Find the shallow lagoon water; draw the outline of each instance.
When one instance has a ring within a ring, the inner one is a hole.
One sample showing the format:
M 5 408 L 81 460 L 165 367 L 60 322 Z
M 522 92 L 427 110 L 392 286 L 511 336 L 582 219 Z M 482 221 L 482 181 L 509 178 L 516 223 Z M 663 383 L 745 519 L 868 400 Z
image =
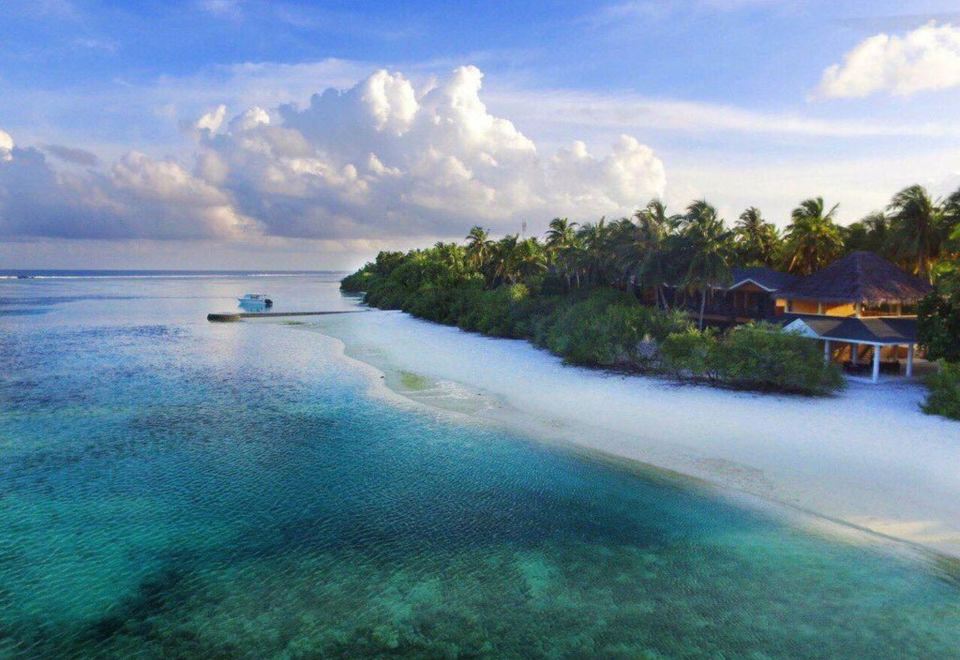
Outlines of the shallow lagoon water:
M 632 470 L 417 406 L 396 404 L 370 394 L 370 374 L 341 356 L 339 342 L 285 323 L 207 324 L 205 312 L 231 308 L 242 293 L 263 288 L 277 300 L 277 308 L 350 309 L 330 275 L 252 280 L 235 278 L 0 281 L 0 655 L 31 657 L 109 656 L 284 657 L 383 655 L 527 657 L 601 655 L 607 657 L 779 656 L 946 657 L 960 649 L 960 589 L 952 566 L 861 537 L 843 540 L 808 533 L 775 514 L 656 472 Z

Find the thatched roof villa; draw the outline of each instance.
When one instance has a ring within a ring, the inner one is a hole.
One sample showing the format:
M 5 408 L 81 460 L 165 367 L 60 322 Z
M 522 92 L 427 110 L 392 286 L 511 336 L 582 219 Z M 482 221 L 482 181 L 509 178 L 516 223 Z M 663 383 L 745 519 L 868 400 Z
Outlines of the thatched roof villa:
M 844 361 L 854 372 L 867 367 L 866 359 L 872 359 L 872 381 L 878 382 L 882 364 L 899 372 L 901 359 L 905 359 L 904 374 L 911 377 L 917 336 L 916 310 L 919 301 L 933 289 L 927 282 L 907 273 L 875 253 L 858 250 L 849 254 L 810 276 L 801 277 L 764 267 L 736 268 L 732 270 L 732 283 L 727 286 L 715 286 L 704 307 L 704 321 L 721 327 L 762 320 L 778 323 L 795 332 L 823 342 L 825 359 Z M 669 304 L 688 308 L 691 314 L 699 314 L 700 297 L 690 296 L 679 287 L 667 286 L 663 295 Z M 642 294 L 649 304 L 656 304 L 654 292 L 645 290 Z
M 779 320 L 788 329 L 824 342 L 825 358 L 832 359 L 849 354 L 850 363 L 856 368 L 863 353 L 870 352 L 872 359 L 872 382 L 878 382 L 883 352 L 898 361 L 903 353 L 906 358 L 905 375 L 911 377 L 917 336 L 916 310 L 918 302 L 932 290 L 929 283 L 905 272 L 876 254 L 858 250 L 842 258 L 813 275 L 801 279 L 775 292 L 785 311 Z

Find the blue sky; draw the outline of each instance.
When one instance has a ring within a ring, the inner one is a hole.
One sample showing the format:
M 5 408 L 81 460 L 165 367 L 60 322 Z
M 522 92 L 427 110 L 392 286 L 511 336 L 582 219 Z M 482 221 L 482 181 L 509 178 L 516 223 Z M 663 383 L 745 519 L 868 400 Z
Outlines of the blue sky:
M 523 220 L 538 230 L 555 214 L 584 220 L 627 213 L 655 194 L 677 207 L 704 195 L 731 221 L 750 203 L 782 226 L 795 202 L 818 193 L 839 204 L 841 220 L 847 223 L 882 205 L 898 188 L 918 181 L 940 195 L 960 186 L 960 9 L 948 2 L 791 2 L 771 0 L 710 0 L 592 3 L 270 2 L 216 0 L 160 3 L 12 0 L 0 7 L 0 128 L 12 143 L 0 163 L 0 259 L 12 266 L 221 267 L 349 267 L 382 249 L 462 236 L 474 222 L 509 232 Z M 253 106 L 262 109 L 262 121 L 230 122 Z M 310 96 L 330 88 L 350 91 L 311 105 Z

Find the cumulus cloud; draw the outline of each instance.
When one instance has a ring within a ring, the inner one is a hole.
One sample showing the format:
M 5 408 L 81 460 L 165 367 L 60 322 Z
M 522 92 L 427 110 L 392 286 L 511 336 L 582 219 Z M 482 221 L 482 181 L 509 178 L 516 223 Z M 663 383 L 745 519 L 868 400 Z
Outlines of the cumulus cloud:
M 650 148 L 624 134 L 605 154 L 595 155 L 580 141 L 553 154 L 545 154 L 509 120 L 491 114 L 480 97 L 483 75 L 476 67 L 464 65 L 445 78 L 419 87 L 401 74 L 380 69 L 345 91 L 330 89 L 312 96 L 307 106 L 243 107 L 231 117 L 225 105 L 218 105 L 187 126 L 198 146 L 190 169 L 172 160 L 157 160 L 132 152 L 103 172 L 56 171 L 38 150 L 6 148 L 0 135 L 0 154 L 11 154 L 0 170 L 0 230 L 13 235 L 177 238 L 271 236 L 339 240 L 455 236 L 477 221 L 497 230 L 513 230 L 520 219 L 545 219 L 557 214 L 584 218 L 627 212 L 650 197 L 662 194 L 666 180 L 662 163 Z M 45 199 L 24 196 L 24 185 L 32 177 L 31 190 L 50 189 Z
M 2 130 L 0 130 L 0 161 L 8 161 L 12 159 L 12 152 L 14 148 L 14 143 L 12 138 L 9 134 Z
M 238 213 L 230 201 L 229 195 L 193 175 L 175 162 L 155 160 L 133 151 L 112 166 L 110 172 L 55 170 L 39 149 L 11 147 L 0 161 L 0 238 L 41 237 L 117 239 L 126 238 L 184 239 L 189 238 L 232 238 L 257 232 L 256 222 Z
M 665 182 L 663 165 L 650 149 L 625 135 L 605 157 L 593 156 L 579 143 L 550 157 L 540 155 L 535 144 L 508 120 L 491 114 L 480 97 L 483 74 L 473 66 L 458 67 L 447 79 L 419 88 L 401 74 L 380 70 L 346 91 L 330 89 L 313 96 L 305 108 L 284 104 L 270 113 L 255 107 L 230 120 L 227 131 L 201 139 L 201 176 L 232 191 L 243 213 L 260 220 L 270 234 L 319 238 L 349 238 L 383 236 L 442 235 L 461 231 L 465 224 L 479 221 L 498 229 L 512 229 L 519 218 L 555 215 L 589 216 L 627 211 L 648 197 L 662 193 Z
M 220 104 L 217 108 L 201 116 L 194 124 L 193 128 L 198 131 L 205 130 L 215 133 L 221 127 L 227 111 L 226 105 Z
M 960 85 L 960 28 L 947 24 L 941 25 L 931 22 L 901 36 L 880 33 L 863 41 L 845 55 L 843 63 L 830 66 L 824 72 L 816 95 L 825 98 L 858 98 L 881 92 L 904 96 L 923 91 L 946 89 Z

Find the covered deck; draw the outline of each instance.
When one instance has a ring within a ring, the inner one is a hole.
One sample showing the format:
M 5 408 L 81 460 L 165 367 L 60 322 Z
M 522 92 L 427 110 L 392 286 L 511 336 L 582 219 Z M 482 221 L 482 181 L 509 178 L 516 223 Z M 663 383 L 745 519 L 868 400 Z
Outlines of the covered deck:
M 906 360 L 904 375 L 909 378 L 913 376 L 917 338 L 917 320 L 911 317 L 834 317 L 815 315 L 787 315 L 784 319 L 784 329 L 812 339 L 823 341 L 825 361 L 832 361 L 836 353 L 846 345 L 850 347 L 850 361 L 853 366 L 858 365 L 863 348 L 867 347 L 872 362 L 871 381 L 876 384 L 879 380 L 883 350 L 894 354 L 898 362 L 902 352 Z

